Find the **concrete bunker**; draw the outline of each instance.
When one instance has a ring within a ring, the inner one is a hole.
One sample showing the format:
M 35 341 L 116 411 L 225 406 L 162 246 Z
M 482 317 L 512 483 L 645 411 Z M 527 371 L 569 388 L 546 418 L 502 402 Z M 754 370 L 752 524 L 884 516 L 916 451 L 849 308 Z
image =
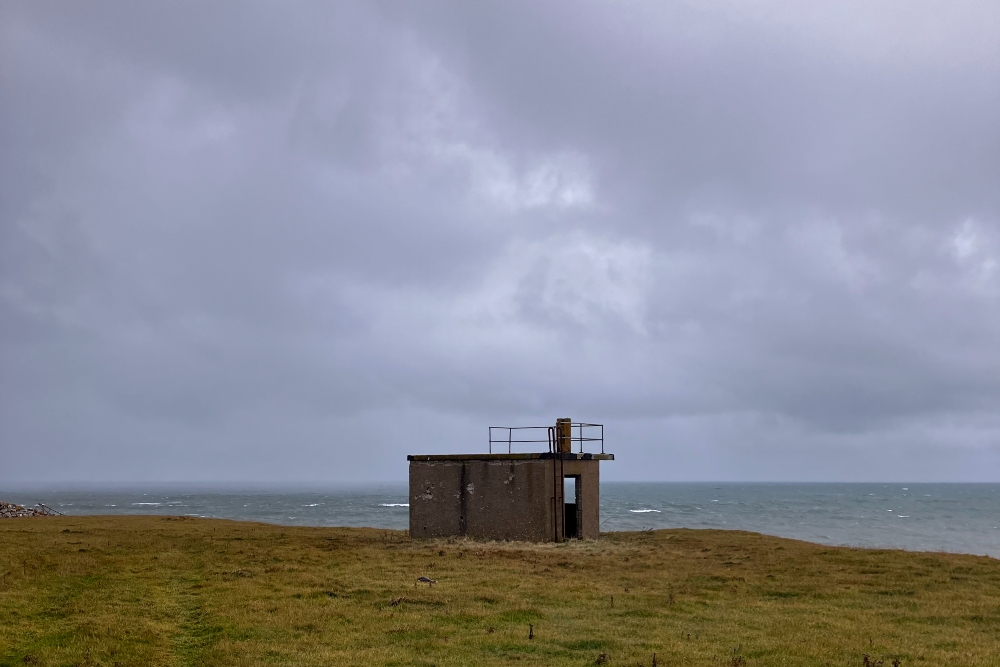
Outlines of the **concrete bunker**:
M 613 455 L 604 452 L 603 425 L 574 422 L 560 418 L 553 427 L 490 427 L 490 444 L 488 454 L 409 455 L 409 474 L 410 536 L 416 538 L 466 536 L 478 539 L 544 541 L 560 542 L 569 539 L 597 539 L 600 529 L 599 465 L 601 460 L 614 460 Z M 515 448 L 536 447 L 547 443 L 548 451 L 514 452 Z M 508 452 L 495 452 L 505 445 Z M 600 452 L 584 451 L 600 447 Z

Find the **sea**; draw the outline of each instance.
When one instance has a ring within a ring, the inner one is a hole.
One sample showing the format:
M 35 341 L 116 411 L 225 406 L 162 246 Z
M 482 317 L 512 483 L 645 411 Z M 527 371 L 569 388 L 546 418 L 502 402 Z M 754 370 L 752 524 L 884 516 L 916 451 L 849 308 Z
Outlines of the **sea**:
M 610 482 L 601 484 L 601 531 L 633 531 L 679 527 L 743 530 L 831 545 L 977 554 L 1000 558 L 1000 484 L 856 483 L 668 483 Z M 0 490 L 0 499 L 29 506 L 41 503 L 68 515 L 126 514 L 183 515 L 305 526 L 358 526 L 404 530 L 408 524 L 408 496 L 405 484 L 328 488 L 253 488 L 176 486 L 138 489 L 100 488 L 48 490 L 43 488 Z

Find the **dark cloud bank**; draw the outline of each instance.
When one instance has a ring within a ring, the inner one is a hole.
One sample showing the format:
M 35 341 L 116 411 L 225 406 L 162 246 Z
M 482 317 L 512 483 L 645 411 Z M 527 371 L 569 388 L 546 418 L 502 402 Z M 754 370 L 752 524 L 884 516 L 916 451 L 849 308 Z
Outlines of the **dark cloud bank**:
M 406 452 L 483 450 L 488 424 L 543 423 L 562 415 L 604 422 L 618 461 L 604 469 L 608 479 L 817 480 L 1000 480 L 1000 5 L 977 2 L 710 2 L 298 3 L 3 3 L 0 22 L 0 482 L 257 480 L 327 482 L 404 479 Z

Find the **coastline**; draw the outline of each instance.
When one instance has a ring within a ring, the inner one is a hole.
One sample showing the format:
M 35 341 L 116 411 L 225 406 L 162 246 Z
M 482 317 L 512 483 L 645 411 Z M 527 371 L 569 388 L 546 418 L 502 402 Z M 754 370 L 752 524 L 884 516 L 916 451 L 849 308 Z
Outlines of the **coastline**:
M 829 545 L 1000 556 L 1000 484 L 854 483 L 641 483 L 603 482 L 602 487 L 601 528 L 603 532 L 667 528 L 707 528 L 744 530 Z M 266 522 L 277 525 L 373 527 L 383 529 L 405 529 L 408 525 L 407 490 L 404 484 L 371 484 L 327 489 L 317 488 L 174 486 L 160 487 L 62 490 L 38 488 L 30 491 L 0 488 L 0 498 L 29 506 L 39 501 L 70 515 L 105 514 L 176 514 Z

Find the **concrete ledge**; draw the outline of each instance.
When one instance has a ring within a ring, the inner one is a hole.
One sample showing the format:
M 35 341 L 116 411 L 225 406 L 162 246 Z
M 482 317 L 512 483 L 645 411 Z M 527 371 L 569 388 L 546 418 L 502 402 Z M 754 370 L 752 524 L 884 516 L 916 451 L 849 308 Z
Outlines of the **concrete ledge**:
M 566 460 L 614 460 L 614 454 L 594 453 L 560 453 L 543 452 L 537 453 L 487 454 L 457 454 L 435 455 L 408 455 L 406 460 L 419 462 L 442 461 L 464 461 L 475 460 L 488 461 L 521 460 L 557 459 Z

